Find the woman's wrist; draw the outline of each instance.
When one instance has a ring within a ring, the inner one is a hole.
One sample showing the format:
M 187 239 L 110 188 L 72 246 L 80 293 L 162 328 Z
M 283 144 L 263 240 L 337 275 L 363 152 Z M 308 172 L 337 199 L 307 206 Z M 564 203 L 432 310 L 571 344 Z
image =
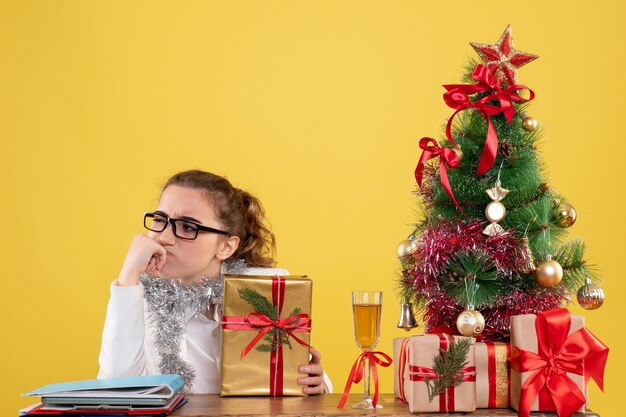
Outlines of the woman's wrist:
M 118 277 L 116 281 L 116 285 L 119 286 L 130 286 L 137 285 L 139 282 L 139 274 L 122 271 Z

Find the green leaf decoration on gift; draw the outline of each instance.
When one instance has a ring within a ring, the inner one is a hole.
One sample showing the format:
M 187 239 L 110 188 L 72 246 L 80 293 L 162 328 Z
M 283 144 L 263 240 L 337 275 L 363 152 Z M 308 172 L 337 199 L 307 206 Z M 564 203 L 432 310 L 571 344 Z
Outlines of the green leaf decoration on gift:
M 462 369 L 469 363 L 467 358 L 472 341 L 470 338 L 454 339 L 450 342 L 449 350 L 440 349 L 439 354 L 435 355 L 433 361 L 433 369 L 437 377 L 432 380 L 426 379 L 425 382 L 427 386 L 430 403 L 437 396 L 445 392 L 446 388 L 458 386 L 462 381 L 463 374 Z
M 266 343 L 257 345 L 255 348 L 259 351 L 264 352 L 270 352 L 276 349 L 274 346 L 274 339 L 272 336 L 266 335 L 263 339 Z
M 279 316 L 277 308 L 265 297 L 257 291 L 249 288 L 238 288 L 239 296 L 251 306 L 256 313 L 262 314 L 274 321 L 278 320 Z M 282 330 L 275 328 L 271 328 L 263 339 L 266 343 L 257 345 L 255 349 L 262 352 L 269 352 L 277 350 L 280 346 L 285 345 L 291 349 L 293 349 L 289 339 L 289 334 Z M 291 317 L 299 314 L 303 311 L 299 307 L 295 307 L 294 310 L 286 317 Z M 300 319 L 296 319 L 295 324 L 299 324 Z
M 239 288 L 238 291 L 240 297 L 251 305 L 255 312 L 261 314 L 265 315 L 274 321 L 278 319 L 278 312 L 275 306 L 265 297 L 257 291 L 252 289 L 246 288 Z

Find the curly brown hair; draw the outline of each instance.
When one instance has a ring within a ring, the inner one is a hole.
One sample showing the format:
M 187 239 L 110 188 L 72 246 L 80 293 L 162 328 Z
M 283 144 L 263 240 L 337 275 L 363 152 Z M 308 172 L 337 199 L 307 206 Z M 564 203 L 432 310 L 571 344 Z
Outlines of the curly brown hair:
M 275 265 L 274 255 L 275 251 L 275 236 L 266 224 L 265 212 L 259 199 L 245 191 L 234 187 L 226 178 L 207 172 L 199 170 L 191 170 L 178 173 L 172 176 L 166 183 L 163 190 L 172 185 L 176 185 L 200 190 L 204 192 L 208 199 L 214 206 L 218 219 L 231 234 L 239 237 L 240 243 L 232 257 L 236 259 L 243 259 L 249 266 L 266 267 L 271 267 Z

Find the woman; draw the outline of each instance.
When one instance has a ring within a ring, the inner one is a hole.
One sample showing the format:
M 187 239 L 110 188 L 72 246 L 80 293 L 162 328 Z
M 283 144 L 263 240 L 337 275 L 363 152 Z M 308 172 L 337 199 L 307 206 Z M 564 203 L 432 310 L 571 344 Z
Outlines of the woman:
M 179 173 L 170 178 L 164 187 L 156 211 L 144 214 L 144 225 L 150 232 L 134 236 L 117 280 L 112 283 L 99 360 L 100 366 L 99 378 L 136 375 L 175 373 L 185 378 L 187 390 L 194 393 L 219 393 L 219 377 L 221 297 L 222 272 L 231 272 L 258 275 L 288 275 L 286 270 L 273 268 L 274 235 L 264 224 L 264 212 L 258 199 L 244 191 L 233 187 L 227 179 L 204 171 L 193 170 Z M 320 353 L 311 348 L 311 363 L 300 366 L 300 372 L 306 375 L 297 380 L 307 395 L 332 391 L 332 386 L 322 369 Z

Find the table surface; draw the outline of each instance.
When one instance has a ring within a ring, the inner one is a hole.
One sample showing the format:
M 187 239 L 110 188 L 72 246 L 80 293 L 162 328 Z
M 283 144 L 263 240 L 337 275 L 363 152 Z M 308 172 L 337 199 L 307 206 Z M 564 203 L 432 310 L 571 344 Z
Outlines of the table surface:
M 378 410 L 361 410 L 351 409 L 349 405 L 360 401 L 360 395 L 351 394 L 345 408 L 341 409 L 336 408 L 341 396 L 337 394 L 320 395 L 308 397 L 284 397 L 280 398 L 262 397 L 220 397 L 216 395 L 188 395 L 189 402 L 171 416 L 181 417 L 188 416 L 202 417 L 207 416 L 308 416 L 365 416 L 369 415 L 386 416 L 412 416 L 407 405 L 394 398 L 392 394 L 381 394 L 378 401 L 385 408 Z M 517 412 L 510 409 L 480 409 L 472 413 L 456 413 L 452 414 L 432 413 L 423 413 L 418 415 L 425 417 L 429 416 L 440 417 L 447 415 L 464 415 L 476 417 L 506 416 L 517 417 Z M 557 417 L 552 413 L 530 413 L 534 417 Z M 600 417 L 588 410 L 585 414 L 574 414 L 580 417 Z

